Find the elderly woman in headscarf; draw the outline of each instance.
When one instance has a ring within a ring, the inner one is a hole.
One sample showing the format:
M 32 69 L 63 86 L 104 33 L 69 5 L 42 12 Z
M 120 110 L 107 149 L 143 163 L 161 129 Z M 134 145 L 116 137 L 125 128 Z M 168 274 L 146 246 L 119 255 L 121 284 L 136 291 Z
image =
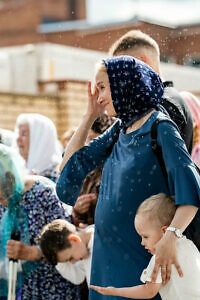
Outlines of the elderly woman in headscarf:
M 34 174 L 38 174 L 42 176 L 46 177 L 52 180 L 52 181 L 56 181 L 59 173 L 58 170 L 62 157 L 61 150 L 59 146 L 59 141 L 58 141 L 56 128 L 53 122 L 48 118 L 40 114 L 30 114 L 28 113 L 19 115 L 16 122 L 15 131 L 18 136 L 17 140 L 17 144 L 19 152 L 26 162 L 26 166 L 30 173 Z
M 0 145 L 0 238 L 0 300 L 7 296 L 8 288 L 8 258 L 20 259 L 18 270 L 16 295 L 18 300 L 24 300 L 31 299 L 38 300 L 55 299 L 64 300 L 68 299 L 70 300 L 79 299 L 79 292 L 77 288 L 69 282 L 62 278 L 53 266 L 44 261 L 40 260 L 41 256 L 39 248 L 37 248 L 35 239 L 43 226 L 51 222 L 55 219 L 65 219 L 72 220 L 66 214 L 62 204 L 57 198 L 55 190 L 55 184 L 50 180 L 43 177 L 32 175 L 26 175 L 22 159 L 19 154 L 14 152 L 11 148 L 4 145 Z M 19 242 L 10 239 L 12 230 L 16 230 L 20 232 L 21 238 Z
M 193 140 L 193 146 L 191 156 L 193 160 L 197 165 L 199 168 L 200 166 L 200 100 L 195 96 L 191 93 L 186 91 L 183 91 L 179 94 L 181 94 L 184 100 L 187 104 L 192 114 L 193 118 L 194 135 Z
M 161 192 L 169 194 L 168 185 L 171 195 L 175 195 L 175 201 L 178 208 L 170 226 L 183 231 L 195 216 L 200 204 L 200 178 L 176 126 L 167 115 L 162 105 L 163 85 L 158 75 L 146 64 L 132 57 L 126 56 L 120 56 L 102 61 L 96 73 L 95 89 L 91 93 L 91 83 L 89 83 L 89 94 L 88 109 L 79 127 L 67 147 L 61 167 L 62 171 L 57 184 L 57 194 L 62 201 L 73 204 L 79 193 L 85 176 L 92 170 L 104 164 L 99 196 L 95 214 L 95 229 L 91 276 L 91 285 L 112 286 L 118 287 L 139 285 L 141 272 L 148 264 L 151 255 L 141 246 L 141 240 L 133 225 L 133 219 L 140 204 L 148 197 Z M 174 232 L 167 230 L 155 248 L 156 260 L 152 280 L 156 278 L 160 266 L 163 282 L 170 278 L 171 265 L 174 264 L 181 277 L 182 271 L 176 257 L 177 238 Z M 96 118 L 104 112 L 105 109 L 109 115 L 120 118 L 105 133 L 85 146 L 85 142 L 90 128 Z M 168 184 L 156 156 L 151 147 L 151 127 L 155 120 L 159 120 L 157 135 L 157 141 L 162 151 L 168 175 Z M 98 295 L 95 291 L 90 291 L 90 300 L 111 299 L 113 297 Z M 159 294 L 152 299 L 160 299 Z

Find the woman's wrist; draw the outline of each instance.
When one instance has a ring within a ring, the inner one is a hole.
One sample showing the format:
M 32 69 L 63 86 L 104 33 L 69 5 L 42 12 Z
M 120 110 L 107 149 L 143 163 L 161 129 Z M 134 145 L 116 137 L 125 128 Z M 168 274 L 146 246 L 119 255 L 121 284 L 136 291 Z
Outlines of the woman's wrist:
M 77 213 L 74 207 L 72 209 L 72 219 L 75 226 L 78 226 L 80 222 L 79 221 L 77 214 Z
M 164 237 L 167 239 L 169 239 L 176 242 L 178 239 L 178 237 L 173 233 L 175 232 L 170 231 L 166 231 Z
M 99 116 L 96 116 L 90 113 L 87 113 L 83 115 L 83 122 L 86 122 L 88 124 L 89 130 L 97 118 Z
M 41 250 L 39 246 L 35 245 L 33 246 L 27 246 L 27 249 L 26 250 L 28 254 L 28 259 L 26 260 L 33 261 L 38 261 L 42 259 L 43 257 L 42 251 Z

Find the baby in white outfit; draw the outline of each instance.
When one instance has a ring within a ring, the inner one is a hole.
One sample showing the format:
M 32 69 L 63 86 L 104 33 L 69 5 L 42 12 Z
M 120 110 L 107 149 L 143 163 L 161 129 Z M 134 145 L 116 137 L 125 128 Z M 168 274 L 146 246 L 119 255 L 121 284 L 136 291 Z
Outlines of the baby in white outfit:
M 135 226 L 136 230 L 142 239 L 141 243 L 151 254 L 155 254 L 155 245 L 163 236 L 166 230 L 173 231 L 177 238 L 177 251 L 178 261 L 181 267 L 183 273 L 183 277 L 180 277 L 174 265 L 172 265 L 171 279 L 164 285 L 162 282 L 161 272 L 160 268 L 155 282 L 152 282 L 152 274 L 155 264 L 155 255 L 153 255 L 147 267 L 143 272 L 140 279 L 145 284 L 137 286 L 124 288 L 104 287 L 91 286 L 91 288 L 104 295 L 109 295 L 118 296 L 136 299 L 147 299 L 152 298 L 159 292 L 163 300 L 200 300 L 200 254 L 194 243 L 182 235 L 181 231 L 179 229 L 172 227 L 168 227 L 173 219 L 176 209 L 173 199 L 163 194 L 159 194 L 146 199 L 139 207 L 135 219 Z

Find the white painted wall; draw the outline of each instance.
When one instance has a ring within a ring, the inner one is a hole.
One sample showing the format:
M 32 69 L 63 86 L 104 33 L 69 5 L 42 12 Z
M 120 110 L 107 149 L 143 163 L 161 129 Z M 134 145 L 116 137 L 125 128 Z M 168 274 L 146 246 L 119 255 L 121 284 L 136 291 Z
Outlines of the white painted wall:
M 32 94 L 37 93 L 37 81 L 40 80 L 63 79 L 88 80 L 94 78 L 95 68 L 95 64 L 103 58 L 109 57 L 106 53 L 55 44 L 45 43 L 44 44 L 28 45 L 13 47 L 8 47 L 0 48 L 0 72 L 1 76 L 0 85 L 0 91 L 13 92 L 30 93 Z M 195 68 L 182 66 L 171 64 L 162 63 L 161 67 L 164 79 L 174 81 L 176 88 L 180 90 L 200 90 L 200 70 Z M 51 88 L 55 89 L 55 86 Z

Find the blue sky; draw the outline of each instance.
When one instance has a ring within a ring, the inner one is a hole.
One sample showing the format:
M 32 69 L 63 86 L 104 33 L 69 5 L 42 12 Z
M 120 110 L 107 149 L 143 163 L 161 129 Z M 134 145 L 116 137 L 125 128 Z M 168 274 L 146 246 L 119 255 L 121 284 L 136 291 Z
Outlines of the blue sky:
M 100 23 L 118 21 L 125 21 L 131 19 L 135 14 L 152 19 L 158 21 L 166 22 L 169 24 L 176 25 L 180 24 L 200 22 L 200 0 L 87 0 L 87 6 L 88 20 L 92 23 Z

